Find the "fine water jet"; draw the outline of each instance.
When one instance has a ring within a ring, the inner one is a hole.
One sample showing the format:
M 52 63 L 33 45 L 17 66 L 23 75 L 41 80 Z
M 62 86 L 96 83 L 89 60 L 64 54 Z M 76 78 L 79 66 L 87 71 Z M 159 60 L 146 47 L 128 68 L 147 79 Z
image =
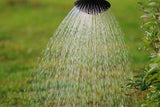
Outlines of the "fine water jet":
M 77 0 L 74 7 L 65 18 L 60 25 L 54 35 L 47 44 L 47 48 L 43 51 L 43 55 L 39 62 L 39 67 L 36 71 L 34 81 L 32 85 L 32 89 L 34 90 L 30 96 L 29 94 L 29 99 L 31 99 L 31 102 L 35 102 L 37 106 L 51 106 L 58 107 L 62 106 L 71 107 L 85 107 L 92 106 L 99 107 L 97 106 L 110 107 L 126 107 L 133 102 L 130 99 L 125 97 L 124 90 L 121 88 L 127 78 L 131 76 L 131 74 L 128 69 L 128 63 L 126 51 L 125 46 L 123 39 L 123 34 L 120 29 L 119 25 L 115 17 L 109 8 L 111 7 L 110 3 L 104 0 Z

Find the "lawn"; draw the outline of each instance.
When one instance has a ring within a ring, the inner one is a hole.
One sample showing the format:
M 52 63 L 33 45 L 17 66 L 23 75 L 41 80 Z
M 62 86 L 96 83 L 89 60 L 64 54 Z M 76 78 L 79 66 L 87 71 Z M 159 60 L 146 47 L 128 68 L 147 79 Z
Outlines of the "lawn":
M 19 95 L 19 93 L 24 91 L 30 83 L 30 73 L 36 68 L 37 64 L 37 60 L 40 55 L 42 50 L 45 49 L 47 43 L 52 36 L 58 26 L 70 10 L 72 9 L 74 0 L 44 0 L 46 1 L 39 0 L 35 0 L 34 2 L 30 0 L 28 4 L 24 5 L 19 4 L 12 6 L 8 5 L 5 1 L 0 1 L 0 106 L 4 107 L 21 105 L 24 101 L 20 99 L 22 99 Z M 112 0 L 111 2 L 112 6 L 112 10 L 120 24 L 122 30 L 125 35 L 125 39 L 128 49 L 129 54 L 129 58 L 131 65 L 131 70 L 135 72 L 137 68 L 142 67 L 144 63 L 148 60 L 147 53 L 143 53 L 143 51 L 140 51 L 139 48 L 141 46 L 140 42 L 143 35 L 140 29 L 140 20 L 139 16 L 141 15 L 140 10 L 138 7 L 137 0 L 125 0 L 121 1 L 117 0 Z

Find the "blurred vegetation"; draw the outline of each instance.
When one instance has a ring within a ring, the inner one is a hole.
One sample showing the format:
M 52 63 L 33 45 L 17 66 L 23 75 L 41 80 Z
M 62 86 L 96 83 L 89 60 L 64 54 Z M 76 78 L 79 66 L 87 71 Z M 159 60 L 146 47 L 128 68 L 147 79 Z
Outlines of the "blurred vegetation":
M 28 0 L 6 0 L 9 5 L 22 4 L 26 4 Z
M 28 86 L 30 83 L 30 73 L 36 68 L 37 64 L 36 62 L 38 57 L 41 55 L 41 51 L 45 48 L 47 43 L 49 39 L 53 34 L 58 26 L 69 11 L 73 8 L 73 4 L 74 0 L 31 0 L 24 1 L 22 0 L 1 0 L 0 3 L 0 63 L 0 106 L 15 106 L 20 105 L 24 102 L 20 95 Z M 138 49 L 141 44 L 140 43 L 142 36 L 143 36 L 139 28 L 140 24 L 139 17 L 141 13 L 137 7 L 137 0 L 125 0 L 121 1 L 117 0 L 110 0 L 112 6 L 112 10 L 115 15 L 120 23 L 122 30 L 125 34 L 125 40 L 128 47 L 129 53 L 129 57 L 131 64 L 131 69 L 137 68 L 144 65 L 149 59 L 148 57 L 148 52 L 139 51 Z M 133 73 L 137 74 L 137 70 Z
M 147 94 L 145 104 L 141 105 L 144 107 L 160 107 L 160 1 L 158 0 L 150 0 L 146 2 L 139 2 L 144 13 L 141 17 L 144 21 L 141 27 L 144 31 L 144 35 L 143 42 L 144 45 L 143 50 L 149 51 L 151 53 L 150 56 L 150 63 L 146 65 L 146 67 L 141 69 L 141 70 L 143 73 L 136 76 L 134 80 L 130 79 L 130 84 L 129 82 L 128 87 L 134 87 L 134 88 L 142 91 L 143 92 L 142 94 L 146 93 Z

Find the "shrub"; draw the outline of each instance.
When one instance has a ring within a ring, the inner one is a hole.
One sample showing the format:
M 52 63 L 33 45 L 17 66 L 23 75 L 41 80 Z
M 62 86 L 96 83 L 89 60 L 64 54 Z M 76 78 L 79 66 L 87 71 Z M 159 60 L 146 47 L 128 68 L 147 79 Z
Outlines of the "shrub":
M 146 2 L 139 2 L 140 5 L 144 13 L 145 14 L 140 17 L 143 19 L 143 23 L 141 27 L 143 29 L 144 33 L 143 44 L 144 44 L 143 48 L 145 51 L 149 51 L 151 53 L 150 56 L 150 64 L 146 65 L 144 69 L 143 67 L 141 70 L 143 73 L 134 77 L 134 79 L 129 79 L 129 84 L 128 82 L 127 87 L 134 87 L 134 89 L 137 89 L 143 92 L 146 90 L 147 90 L 147 94 L 145 104 L 142 104 L 142 106 L 149 107 L 160 107 L 160 1 L 158 0 L 150 0 Z

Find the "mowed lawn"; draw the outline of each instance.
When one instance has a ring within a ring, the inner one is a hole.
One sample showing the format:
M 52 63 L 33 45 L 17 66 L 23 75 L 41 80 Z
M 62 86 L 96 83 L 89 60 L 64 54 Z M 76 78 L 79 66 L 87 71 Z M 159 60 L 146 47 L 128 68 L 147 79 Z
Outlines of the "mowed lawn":
M 19 92 L 23 92 L 27 87 L 30 82 L 30 74 L 38 64 L 37 65 L 37 60 L 40 55 L 42 50 L 45 49 L 46 45 L 50 38 L 53 34 L 58 26 L 67 14 L 73 7 L 74 0 L 38 0 L 32 1 L 30 0 L 28 4 L 24 5 L 19 4 L 12 6 L 6 4 L 6 0 L 1 0 L 0 3 L 0 106 L 4 107 L 10 105 L 14 106 L 21 105 L 22 102 L 24 102 L 19 95 Z M 140 28 L 140 22 L 141 24 L 140 17 L 141 13 L 137 3 L 138 0 L 122 0 L 124 1 L 116 0 L 110 0 L 112 6 L 112 10 L 116 17 L 119 22 L 123 32 L 125 34 L 125 38 L 126 44 L 128 48 L 129 58 L 131 65 L 131 70 L 136 73 L 135 70 L 144 65 L 148 59 L 147 54 L 139 50 L 141 39 L 143 36 L 142 32 Z

